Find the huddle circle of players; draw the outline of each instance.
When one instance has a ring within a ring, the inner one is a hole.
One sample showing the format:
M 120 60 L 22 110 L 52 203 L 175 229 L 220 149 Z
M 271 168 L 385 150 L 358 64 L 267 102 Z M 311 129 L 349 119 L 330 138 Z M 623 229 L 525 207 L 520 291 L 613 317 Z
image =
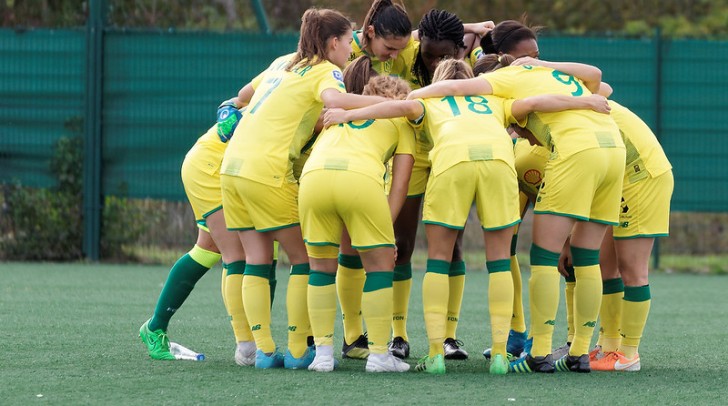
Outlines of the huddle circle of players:
M 598 68 L 586 64 L 539 60 L 536 30 L 514 20 L 465 24 L 451 12 L 433 9 L 426 13 L 414 31 L 404 7 L 389 0 L 374 0 L 360 31 L 352 31 L 350 20 L 333 9 L 309 9 L 303 14 L 298 51 L 278 58 L 218 109 L 217 121 L 190 149 L 182 166 L 182 179 L 199 227 L 197 244 L 172 266 L 152 317 L 140 327 L 140 336 L 153 360 L 200 359 L 205 357 L 169 340 L 168 323 L 204 273 L 222 260 L 222 294 L 236 340 L 235 362 L 242 366 L 333 371 L 342 358 L 366 359 L 366 372 L 405 372 L 411 368 L 407 324 L 412 276 L 411 259 L 418 222 L 424 223 L 429 252 L 421 295 L 429 349 L 413 369 L 434 374 L 446 373 L 446 361 L 469 358 L 457 334 L 466 270 L 460 248 L 465 222 L 474 203 L 485 241 L 491 347 L 484 351 L 490 374 L 610 371 L 640 371 L 638 347 L 650 308 L 648 264 L 654 238 L 668 235 L 669 206 L 673 185 L 671 166 L 650 128 L 632 112 L 609 98 L 612 92 Z M 271 310 L 277 284 L 275 271 L 279 244 L 291 264 L 286 295 L 288 342 L 284 352 L 271 338 Z M 530 261 L 530 326 L 526 326 L 522 296 L 523 285 L 515 250 L 519 223 L 528 206 L 533 206 L 534 219 Z M 554 349 L 552 339 L 559 299 L 561 274 L 566 278 L 568 342 Z M 333 353 L 337 303 L 341 307 L 344 329 L 341 357 Z M 590 346 L 598 319 L 601 326 L 596 346 Z

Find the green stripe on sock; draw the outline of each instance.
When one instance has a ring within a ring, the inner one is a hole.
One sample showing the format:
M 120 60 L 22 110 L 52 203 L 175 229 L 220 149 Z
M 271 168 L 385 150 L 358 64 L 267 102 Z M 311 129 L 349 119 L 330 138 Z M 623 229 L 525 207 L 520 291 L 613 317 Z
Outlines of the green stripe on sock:
M 575 271 L 573 266 L 565 266 L 565 268 L 568 274 L 569 275 L 565 277 L 565 281 L 568 282 L 576 282 Z
M 595 250 L 582 248 L 571 246 L 572 262 L 575 267 L 581 267 L 597 265 L 599 264 L 599 249 Z
M 625 291 L 625 287 L 621 278 L 616 278 L 603 281 L 603 295 L 610 294 L 619 293 Z
M 367 273 L 365 282 L 363 290 L 365 292 L 370 292 L 382 289 L 392 288 L 393 284 L 393 272 L 370 272 Z
M 645 285 L 643 286 L 634 287 L 628 286 L 624 286 L 624 301 L 639 302 L 646 301 L 651 299 L 651 295 L 649 285 Z
M 395 265 L 394 269 L 394 273 L 393 280 L 396 281 L 403 281 L 408 280 L 412 278 L 412 266 L 411 262 L 399 265 Z
M 536 244 L 532 244 L 530 251 L 530 265 L 547 266 L 558 266 L 559 256 L 560 258 L 560 253 L 556 252 L 552 252 L 542 248 Z
M 268 279 L 270 272 L 271 264 L 246 264 L 245 267 L 244 275 L 261 277 L 262 278 Z
M 292 265 L 290 271 L 290 275 L 309 275 L 310 267 L 308 263 L 301 263 L 303 264 L 298 264 Z
M 309 279 L 308 284 L 312 286 L 327 286 L 335 284 L 336 278 L 336 273 L 327 273 L 319 271 L 311 270 L 309 273 Z
M 466 265 L 464 261 L 460 260 L 461 261 L 456 261 L 451 263 L 450 265 L 449 274 L 450 277 L 459 276 L 465 275 L 466 271 Z
M 503 260 L 486 261 L 486 265 L 488 273 L 505 272 L 510 272 L 510 259 L 501 259 Z
M 226 265 L 227 265 L 227 271 L 226 275 L 244 274 L 245 273 L 246 265 L 246 261 L 237 261 Z
M 512 256 L 516 255 L 516 251 L 518 238 L 518 234 L 515 234 L 512 236 L 510 250 L 510 255 Z
M 449 275 L 450 266 L 450 262 L 441 260 L 429 259 L 428 258 L 426 268 L 426 272 L 430 272 L 437 273 L 445 275 Z
M 364 267 L 359 256 L 353 255 L 339 254 L 338 259 L 338 264 L 348 268 L 355 269 L 360 269 Z

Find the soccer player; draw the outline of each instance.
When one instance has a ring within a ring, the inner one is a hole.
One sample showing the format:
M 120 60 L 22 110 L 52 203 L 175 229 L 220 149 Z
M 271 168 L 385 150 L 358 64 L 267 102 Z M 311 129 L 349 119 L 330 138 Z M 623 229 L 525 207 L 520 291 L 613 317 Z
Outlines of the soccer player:
M 379 97 L 346 94 L 341 71 L 351 52 L 352 32 L 349 20 L 333 9 L 308 9 L 303 16 L 297 53 L 276 59 L 268 70 L 256 77 L 250 84 L 256 91 L 224 157 L 221 172 L 224 205 L 228 208 L 227 224 L 229 229 L 237 231 L 246 251 L 246 265 L 243 281 L 243 300 L 245 309 L 257 346 L 255 368 L 306 368 L 314 358 L 314 351 L 308 348 L 307 338 L 310 331 L 306 297 L 309 273 L 308 258 L 300 230 L 297 204 L 298 184 L 292 173 L 292 164 L 309 138 L 324 106 L 351 108 L 359 107 L 383 100 Z M 279 352 L 272 338 L 270 328 L 270 299 L 268 276 L 272 265 L 274 240 L 278 241 L 287 253 L 292 265 L 287 298 L 289 341 L 285 356 Z
M 556 369 L 579 372 L 589 372 L 589 345 L 601 301 L 601 286 L 599 266 L 599 248 L 608 225 L 617 225 L 625 151 L 617 126 L 610 117 L 585 110 L 570 110 L 556 113 L 536 113 L 530 117 L 526 126 L 543 145 L 552 150 L 552 157 L 547 164 L 545 175 L 534 210 L 533 243 L 531 249 L 531 278 L 529 282 L 531 305 L 531 333 L 533 337 L 533 346 L 530 353 L 512 363 L 510 367 L 513 372 L 552 372 Z M 528 57 L 519 59 L 515 66 L 508 66 L 515 60 L 511 55 L 505 54 L 500 56 L 494 55 L 500 69 L 473 79 L 456 81 L 443 81 L 413 92 L 410 97 L 440 97 L 448 95 L 489 94 L 518 98 L 547 93 L 577 96 L 586 96 L 598 90 L 602 72 L 597 68 L 581 64 L 547 62 Z M 561 250 L 572 229 L 571 244 L 576 277 L 575 298 L 575 336 L 569 354 L 554 362 L 551 353 L 551 344 L 559 294 L 558 262 Z
M 316 345 L 316 357 L 308 369 L 323 372 L 333 371 L 335 364 L 333 356 L 333 338 L 336 309 L 336 290 L 334 286 L 337 269 L 337 257 L 344 225 L 348 233 L 352 247 L 360 253 L 366 274 L 362 304 L 362 310 L 368 331 L 369 351 L 366 367 L 367 372 L 403 372 L 409 370 L 409 365 L 395 357 L 388 350 L 387 343 L 390 336 L 392 308 L 392 291 L 394 260 L 394 234 L 392 225 L 404 201 L 413 161 L 414 132 L 404 119 L 355 121 L 328 128 L 320 135 L 315 148 L 302 173 L 299 201 L 303 232 L 311 264 L 308 296 L 309 312 Z M 362 93 L 400 99 L 404 99 L 410 90 L 405 81 L 387 76 L 374 76 Z M 392 187 L 388 197 L 384 192 L 385 163 L 393 157 Z M 348 75 L 357 70 L 346 69 Z
M 186 195 L 192 207 L 198 226 L 198 239 L 192 250 L 179 259 L 171 269 L 158 300 L 153 317 L 141 326 L 139 334 L 152 359 L 171 360 L 176 358 L 170 351 L 170 343 L 166 332 L 170 320 L 192 291 L 197 281 L 215 264 L 222 258 L 223 264 L 223 279 L 222 290 L 223 298 L 231 320 L 237 343 L 235 361 L 240 365 L 253 365 L 256 348 L 241 302 L 238 306 L 226 297 L 226 285 L 231 287 L 235 284 L 225 282 L 242 274 L 245 264 L 245 252 L 236 234 L 227 230 L 223 211 L 219 171 L 222 158 L 240 114 L 235 108 L 228 105 L 234 114 L 227 115 L 200 137 L 187 154 L 182 165 L 181 174 Z M 247 102 L 253 94 L 241 91 L 238 99 Z
M 423 214 L 428 240 L 428 264 L 423 287 L 423 299 L 426 327 L 430 344 L 429 355 L 421 361 L 418 368 L 437 375 L 445 372 L 443 341 L 445 337 L 450 287 L 449 280 L 450 261 L 459 230 L 464 227 L 471 204 L 475 200 L 483 229 L 490 276 L 489 299 L 495 356 L 490 369 L 493 374 L 504 374 L 508 372 L 505 350 L 513 297 L 513 288 L 508 257 L 513 226 L 521 220 L 518 211 L 518 189 L 513 162 L 512 142 L 505 130 L 506 123 L 524 121 L 528 113 L 537 110 L 551 111 L 574 107 L 590 107 L 603 102 L 603 98 L 546 97 L 509 101 L 496 97 L 467 96 L 405 101 L 392 101 L 350 111 L 330 110 L 325 113 L 325 124 L 370 118 L 374 119 L 404 116 L 430 138 L 434 146 L 430 155 L 434 174 L 429 178 Z M 440 63 L 435 72 L 435 80 L 472 78 L 472 71 L 464 61 L 451 59 Z

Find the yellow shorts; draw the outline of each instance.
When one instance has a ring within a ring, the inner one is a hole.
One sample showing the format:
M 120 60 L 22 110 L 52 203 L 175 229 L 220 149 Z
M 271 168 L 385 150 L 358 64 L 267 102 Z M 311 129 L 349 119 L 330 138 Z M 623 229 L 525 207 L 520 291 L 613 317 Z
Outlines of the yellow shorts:
M 623 194 L 619 219 L 619 225 L 614 227 L 612 236 L 617 239 L 663 237 L 669 235 L 670 200 L 673 192 L 674 182 L 672 170 L 653 178 L 649 177 L 634 183 L 629 183 L 628 179 L 624 179 Z
M 595 148 L 585 150 L 564 158 L 557 156 L 547 162 L 544 179 L 535 203 L 534 214 L 552 214 L 570 217 L 585 221 L 590 221 L 617 226 L 619 218 L 619 203 L 621 199 L 625 160 L 625 148 Z
M 313 258 L 337 258 L 344 225 L 351 238 L 352 247 L 358 250 L 364 250 L 382 247 L 394 247 L 394 230 L 387 198 L 381 185 L 376 181 L 365 175 L 348 171 L 326 170 L 317 170 L 305 174 L 302 179 L 299 198 L 302 232 L 309 256 Z
M 514 168 L 500 160 L 462 162 L 440 173 L 429 178 L 423 206 L 423 222 L 459 230 L 464 228 L 471 207 L 474 200 L 483 230 L 497 230 L 520 223 L 518 186 Z
M 195 218 L 200 228 L 207 231 L 205 220 L 208 216 L 222 208 L 222 196 L 220 180 L 220 168 L 224 149 L 216 150 L 197 143 L 186 155 L 181 168 L 181 176 L 186 195 L 192 207 Z
M 264 232 L 295 226 L 299 224 L 297 199 L 298 195 L 298 184 L 285 182 L 279 187 L 270 186 L 245 178 L 222 174 L 221 180 L 223 203 L 225 210 L 225 217 L 228 230 L 254 230 Z
M 549 150 L 541 146 L 532 146 L 526 139 L 519 139 L 514 146 L 515 166 L 518 178 L 519 189 L 530 198 L 535 200 L 544 176 L 544 170 L 547 162 L 551 154 Z
M 415 160 L 408 187 L 407 197 L 418 197 L 424 195 L 428 181 L 431 165 L 429 161 L 428 153 L 423 153 L 419 151 L 415 153 Z

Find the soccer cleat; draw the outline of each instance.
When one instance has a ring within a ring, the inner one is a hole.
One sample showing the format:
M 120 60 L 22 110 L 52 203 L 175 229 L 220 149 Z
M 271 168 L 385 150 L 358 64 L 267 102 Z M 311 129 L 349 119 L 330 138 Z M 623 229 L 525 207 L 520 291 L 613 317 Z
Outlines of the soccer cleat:
M 365 368 L 366 372 L 405 372 L 410 369 L 410 365 L 396 357 L 389 352 L 382 354 L 369 354 Z
M 605 356 L 605 354 L 602 350 L 602 347 L 599 345 L 595 345 L 595 347 L 589 353 L 590 362 L 596 361 L 599 360 Z
M 631 359 L 626 358 L 621 352 L 606 352 L 599 360 L 590 361 L 590 366 L 593 371 L 622 371 L 635 372 L 641 369 L 639 353 L 637 354 Z
M 553 359 L 551 354 L 544 356 L 532 356 L 528 353 L 509 364 L 509 372 L 516 373 L 551 373 L 555 372 Z
M 500 354 L 496 354 L 491 360 L 489 370 L 490 374 L 495 375 L 504 375 L 508 373 L 509 369 L 509 364 L 507 360 Z
M 317 354 L 312 361 L 308 367 L 308 371 L 325 372 L 332 372 L 338 365 L 338 361 L 331 355 Z
M 507 353 L 518 358 L 523 352 L 528 339 L 528 335 L 527 332 L 517 332 L 511 329 L 509 332 L 506 349 Z M 491 348 L 483 350 L 483 356 L 487 359 L 491 359 Z
M 152 359 L 163 360 L 175 360 L 176 358 L 171 352 L 169 339 L 165 331 L 158 329 L 154 331 L 151 331 L 148 326 L 150 319 L 145 322 L 140 328 L 139 335 L 143 343 L 146 345 L 149 355 Z
M 444 357 L 441 353 L 433 357 L 426 356 L 421 359 L 416 365 L 415 370 L 419 372 L 425 372 L 433 374 L 445 374 L 446 370 L 444 361 Z
M 389 344 L 388 350 L 396 357 L 401 359 L 405 359 L 409 357 L 410 349 L 409 343 L 402 338 L 398 336 L 393 339 Z
M 284 357 L 284 367 L 287 369 L 307 369 L 314 359 L 316 355 L 315 349 L 312 350 L 311 347 L 307 347 L 304 353 L 301 357 L 297 358 L 294 357 L 288 349 Z
M 464 345 L 462 341 L 451 338 L 446 338 L 443 344 L 444 352 L 444 359 L 464 360 L 468 358 L 468 354 L 465 350 L 461 348 Z
M 345 340 L 342 347 L 342 358 L 362 359 L 366 359 L 369 354 L 368 340 L 366 334 L 362 334 L 355 341 L 348 345 Z
M 254 366 L 256 361 L 256 353 L 257 349 L 256 345 L 254 341 L 247 341 L 245 342 L 239 342 L 236 347 L 235 356 L 235 361 L 237 365 L 242 366 Z
M 564 344 L 564 345 L 553 350 L 552 355 L 553 358 L 558 360 L 559 359 L 568 354 L 570 347 L 571 343 L 569 342 L 568 342 Z
M 284 356 L 278 350 L 278 349 L 269 355 L 259 349 L 256 351 L 255 368 L 259 369 L 263 369 L 282 368 L 284 365 Z
M 567 354 L 557 360 L 554 364 L 555 369 L 560 372 L 572 372 L 587 373 L 591 372 L 588 354 L 583 354 L 579 356 L 574 356 Z

